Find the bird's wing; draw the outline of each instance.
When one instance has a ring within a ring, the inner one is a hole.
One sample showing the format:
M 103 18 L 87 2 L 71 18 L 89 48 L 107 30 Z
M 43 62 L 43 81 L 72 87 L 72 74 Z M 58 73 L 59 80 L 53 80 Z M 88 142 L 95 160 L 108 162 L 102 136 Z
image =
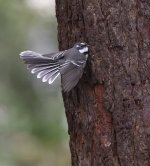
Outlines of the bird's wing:
M 25 51 L 20 53 L 20 57 L 22 58 L 24 62 L 31 71 L 32 74 L 37 74 L 37 78 L 42 78 L 43 83 L 44 82 L 49 82 L 47 83 L 52 84 L 56 78 L 60 75 L 60 66 L 57 60 L 63 56 L 63 52 L 50 54 L 44 55 L 42 55 L 38 53 L 31 51 Z
M 64 54 L 66 50 L 64 51 L 62 51 L 54 53 L 44 54 L 43 57 L 47 57 L 53 60 L 60 59 L 64 57 Z
M 67 60 L 64 64 L 60 65 L 60 71 L 61 75 L 62 87 L 63 91 L 67 92 L 69 91 L 76 86 L 80 79 L 83 73 L 83 67 L 79 66 L 80 65 L 76 63 L 71 61 L 70 62 L 68 61 L 67 63 Z

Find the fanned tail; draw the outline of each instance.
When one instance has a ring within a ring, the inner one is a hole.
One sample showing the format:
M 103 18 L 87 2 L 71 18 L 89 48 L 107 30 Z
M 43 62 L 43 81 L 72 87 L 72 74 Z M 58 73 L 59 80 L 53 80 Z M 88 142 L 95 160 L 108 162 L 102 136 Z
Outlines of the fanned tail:
M 20 57 L 22 58 L 24 62 L 31 71 L 32 74 L 36 74 L 37 76 L 37 78 L 41 78 L 43 82 L 49 82 L 47 83 L 52 84 L 55 80 L 60 74 L 60 69 L 58 61 L 58 59 L 54 59 L 49 57 L 44 56 L 38 53 L 31 51 L 25 51 L 20 53 Z

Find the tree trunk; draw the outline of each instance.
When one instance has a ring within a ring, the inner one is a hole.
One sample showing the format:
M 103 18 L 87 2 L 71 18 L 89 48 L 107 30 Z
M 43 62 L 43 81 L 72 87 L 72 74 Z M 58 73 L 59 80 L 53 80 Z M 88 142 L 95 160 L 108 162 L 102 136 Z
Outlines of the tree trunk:
M 56 12 L 58 23 L 58 36 L 60 51 L 72 47 L 75 42 L 84 41 L 90 45 L 90 53 L 84 75 L 75 88 L 70 93 L 63 93 L 64 102 L 68 124 L 70 139 L 70 146 L 72 162 L 72 166 L 150 166 L 150 72 L 150 4 L 149 0 L 56 0 Z

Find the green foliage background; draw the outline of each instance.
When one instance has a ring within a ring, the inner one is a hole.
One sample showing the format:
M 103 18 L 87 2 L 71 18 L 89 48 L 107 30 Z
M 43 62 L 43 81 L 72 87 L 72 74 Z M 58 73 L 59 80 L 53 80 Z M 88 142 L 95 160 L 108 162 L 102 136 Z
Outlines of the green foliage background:
M 52 52 L 56 50 L 57 46 L 57 34 L 56 30 L 57 28 L 55 16 L 45 16 L 38 13 L 41 13 L 28 6 L 25 0 L 0 0 L 0 166 L 65 166 L 70 165 L 69 162 L 68 142 L 66 122 L 59 84 L 55 86 L 51 87 L 47 84 L 43 84 L 27 71 L 24 64 L 22 62 L 19 57 L 19 53 L 24 50 L 30 49 L 34 49 L 34 51 L 40 51 L 46 53 L 46 51 Z M 32 41 L 36 41 L 40 39 L 41 48 L 32 43 Z M 51 45 L 50 49 L 47 45 Z

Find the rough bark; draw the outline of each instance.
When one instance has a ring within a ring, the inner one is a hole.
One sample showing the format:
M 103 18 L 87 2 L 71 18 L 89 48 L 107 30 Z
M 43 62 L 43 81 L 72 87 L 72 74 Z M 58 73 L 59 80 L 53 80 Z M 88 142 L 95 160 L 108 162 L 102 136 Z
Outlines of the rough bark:
M 69 48 L 77 41 L 86 41 L 90 46 L 90 53 L 84 75 L 77 86 L 69 93 L 63 93 L 64 102 L 68 123 L 68 127 L 70 138 L 70 146 L 72 162 L 72 166 L 150 166 L 150 79 L 150 4 L 149 0 L 56 0 L 56 12 L 58 23 L 58 34 L 59 46 L 61 50 Z

